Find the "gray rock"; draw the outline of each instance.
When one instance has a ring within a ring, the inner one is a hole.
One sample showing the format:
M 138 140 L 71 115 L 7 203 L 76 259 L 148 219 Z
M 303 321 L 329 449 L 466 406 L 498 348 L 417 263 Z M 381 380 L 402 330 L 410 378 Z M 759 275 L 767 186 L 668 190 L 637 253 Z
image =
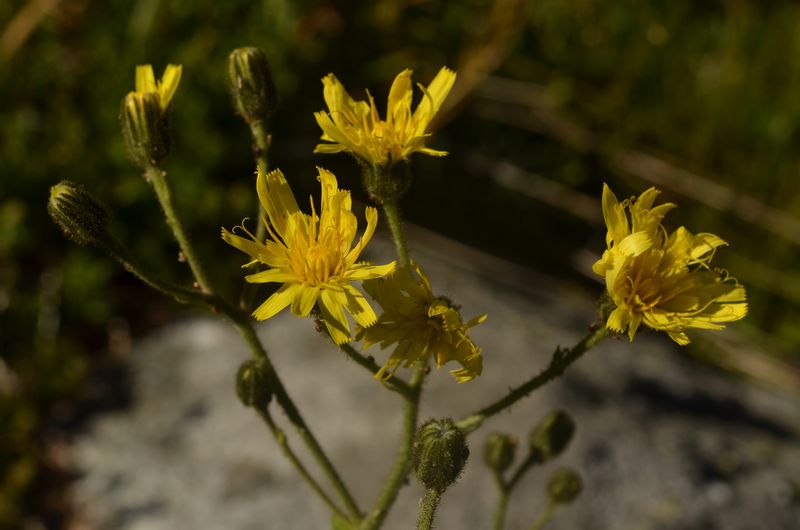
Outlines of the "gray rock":
M 568 410 L 579 426 L 574 440 L 563 456 L 531 472 L 512 496 L 506 529 L 527 529 L 545 503 L 544 486 L 551 471 L 568 464 L 584 475 L 584 493 L 574 504 L 559 510 L 548 529 L 783 530 L 799 528 L 800 412 L 797 401 L 731 380 L 680 355 L 666 336 L 642 332 L 633 343 L 609 339 L 579 361 L 566 375 L 492 420 L 470 438 L 472 457 L 461 480 L 445 493 L 435 526 L 440 529 L 491 529 L 497 493 L 480 456 L 484 439 L 490 430 L 510 431 L 524 443 L 530 428 L 553 407 Z M 258 417 L 238 402 L 233 391 L 234 374 L 248 352 L 232 327 L 220 320 L 208 318 L 179 321 L 137 343 L 131 356 L 135 399 L 130 409 L 100 416 L 74 446 L 81 473 L 74 492 L 90 526 L 100 529 L 145 530 L 186 529 L 329 529 L 327 509 L 295 474 Z M 437 291 L 460 302 L 465 319 L 486 311 L 490 320 L 473 330 L 473 338 L 485 348 L 485 374 L 472 382 L 458 386 L 444 368 L 428 377 L 420 419 L 468 414 L 545 367 L 555 346 L 575 344 L 595 315 L 594 301 L 580 290 L 417 231 L 413 255 L 427 270 Z M 260 334 L 294 399 L 365 509 L 373 503 L 393 462 L 400 432 L 402 401 L 315 333 L 312 322 L 282 314 L 259 327 Z M 414 529 L 421 488 L 411 479 L 388 518 L 386 529 Z M 275 405 L 272 409 L 311 470 L 320 476 Z M 390 242 L 377 240 L 370 250 L 376 262 L 392 254 Z M 372 350 L 379 363 L 387 352 Z

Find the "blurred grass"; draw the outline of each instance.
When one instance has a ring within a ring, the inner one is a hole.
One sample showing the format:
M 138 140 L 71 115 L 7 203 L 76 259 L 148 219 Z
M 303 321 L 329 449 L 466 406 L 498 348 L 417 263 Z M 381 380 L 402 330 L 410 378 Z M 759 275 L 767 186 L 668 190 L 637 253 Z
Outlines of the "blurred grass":
M 64 241 L 44 213 L 48 187 L 65 178 L 80 182 L 113 207 L 115 232 L 142 260 L 176 282 L 190 282 L 147 185 L 126 162 L 117 125 L 118 101 L 133 85 L 133 65 L 151 61 L 159 72 L 168 61 L 184 64 L 184 76 L 175 104 L 176 143 L 168 172 L 200 252 L 235 290 L 240 257 L 218 239 L 219 225 L 231 226 L 255 210 L 248 131 L 230 109 L 222 70 L 226 55 L 236 46 L 255 45 L 267 50 L 283 102 L 271 125 L 275 139 L 271 157 L 305 193 L 313 190 L 314 163 L 336 170 L 344 186 L 359 187 L 355 165 L 344 157 L 310 156 L 319 134 L 311 113 L 323 108 L 319 78 L 332 70 L 355 95 L 368 86 L 380 102 L 396 72 L 411 66 L 418 81 L 427 82 L 442 63 L 458 68 L 461 77 L 433 144 L 452 153 L 447 159 L 415 161 L 418 179 L 405 205 L 409 218 L 502 256 L 582 281 L 568 266 L 579 248 L 600 249 L 602 226 L 556 205 L 547 206 L 497 181 L 489 168 L 506 162 L 580 194 L 596 198 L 605 179 L 624 197 L 650 185 L 606 154 L 644 152 L 728 188 L 746 205 L 755 201 L 799 219 L 800 99 L 800 6 L 788 1 L 574 1 L 467 0 L 459 3 L 390 0 L 381 2 L 153 0 L 92 2 L 85 0 L 12 0 L 0 4 L 0 230 L 0 414 L 3 435 L 0 439 L 0 527 L 15 527 L 36 512 L 49 527 L 69 516 L 67 508 L 49 503 L 46 457 L 51 429 L 71 428 L 92 387 L 87 383 L 111 351 L 123 356 L 125 328 L 135 334 L 162 323 L 178 308 L 146 291 L 102 256 Z M 681 204 L 671 221 L 697 231 L 717 232 L 732 243 L 719 258 L 749 289 L 751 314 L 738 327 L 775 356 L 795 356 L 800 339 L 800 274 L 797 241 L 769 230 L 757 215 L 748 218 L 708 206 L 707 197 L 681 196 L 687 188 L 665 189 L 665 198 Z M 487 115 L 486 77 L 519 81 L 525 93 L 539 94 L 553 116 L 601 138 L 603 149 L 580 149 L 538 113 L 508 104 Z

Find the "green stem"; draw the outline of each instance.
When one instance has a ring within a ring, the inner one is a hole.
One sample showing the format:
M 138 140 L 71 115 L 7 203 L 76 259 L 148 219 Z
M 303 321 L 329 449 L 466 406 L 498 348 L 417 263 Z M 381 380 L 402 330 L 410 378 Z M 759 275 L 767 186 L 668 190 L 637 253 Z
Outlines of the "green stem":
M 274 368 L 249 319 L 245 318 L 233 321 L 237 328 L 256 357 L 266 362 L 270 377 L 270 381 L 276 400 L 283 409 L 286 415 L 331 483 L 334 489 L 344 503 L 351 519 L 357 521 L 361 519 L 361 512 L 354 499 L 334 466 L 305 422 L 296 406 L 289 396 L 283 384 Z
M 363 523 L 362 530 L 374 530 L 380 527 L 397 497 L 399 491 L 404 484 L 411 468 L 411 461 L 414 436 L 416 432 L 419 404 L 422 384 L 424 379 L 425 364 L 418 364 L 410 382 L 411 395 L 404 395 L 405 401 L 402 440 L 400 449 L 383 490 L 372 510 Z
M 382 207 L 391 231 L 396 247 L 397 253 L 401 266 L 405 267 L 409 267 L 410 263 L 410 259 L 407 247 L 400 214 L 397 203 L 384 203 Z
M 552 518 L 558 506 L 558 504 L 550 500 L 545 508 L 539 515 L 534 522 L 530 528 L 530 530 L 541 530 Z
M 510 491 L 503 487 L 500 491 L 500 495 L 495 512 L 494 521 L 494 530 L 503 530 L 505 522 L 506 515 Z
M 307 469 L 298 458 L 290 446 L 285 433 L 280 427 L 276 425 L 267 409 L 259 410 L 258 413 L 270 430 L 285 456 L 289 459 L 297 471 L 313 490 L 333 512 L 345 518 L 344 513 L 332 500 L 321 487 L 317 481 L 312 477 Z
M 271 135 L 268 133 L 263 121 L 254 121 L 249 124 L 253 143 L 253 152 L 257 167 L 261 172 L 266 173 L 269 167 L 269 160 L 268 156 L 271 143 Z M 263 207 L 259 207 L 259 215 L 256 236 L 259 242 L 263 242 L 266 234 L 266 226 L 261 221 L 261 217 L 265 214 Z
M 570 349 L 556 348 L 550 363 L 547 368 L 521 385 L 511 390 L 507 395 L 473 414 L 458 421 L 456 425 L 467 434 L 479 428 L 486 419 L 509 407 L 535 390 L 563 374 L 566 369 L 586 352 L 611 333 L 604 326 L 592 328 L 580 342 Z
M 262 120 L 249 123 L 253 145 L 253 154 L 258 170 L 265 173 L 269 170 L 269 161 L 268 156 L 271 143 L 271 138 Z M 246 283 L 242 289 L 240 299 L 240 306 L 246 309 L 252 307 L 254 298 L 258 289 L 258 284 Z M 262 221 L 265 215 L 264 207 L 259 204 L 259 212 L 256 222 L 256 239 L 260 242 L 264 242 L 266 235 L 266 226 Z M 259 271 L 260 264 L 255 264 L 248 268 L 248 273 L 252 274 Z
M 436 510 L 439 504 L 441 497 L 441 492 L 431 488 L 426 490 L 424 497 L 420 500 L 420 508 L 417 526 L 417 530 L 430 530 L 433 526 L 433 522 Z
M 541 462 L 538 458 L 533 455 L 529 455 L 526 459 L 517 469 L 507 484 L 508 491 L 511 491 L 517 484 L 528 470 L 535 465 Z
M 209 280 L 201 262 L 195 252 L 177 214 L 173 203 L 171 190 L 165 172 L 154 166 L 146 168 L 145 176 L 152 184 L 166 217 L 167 222 L 180 246 L 181 250 L 193 273 L 202 291 L 208 293 L 213 291 Z
M 376 363 L 372 357 L 365 356 L 359 352 L 349 343 L 338 345 L 342 351 L 352 360 L 369 371 L 374 375 L 380 370 L 380 366 Z M 381 381 L 390 389 L 406 396 L 411 396 L 413 392 L 411 386 L 405 381 L 394 374 L 388 378 Z

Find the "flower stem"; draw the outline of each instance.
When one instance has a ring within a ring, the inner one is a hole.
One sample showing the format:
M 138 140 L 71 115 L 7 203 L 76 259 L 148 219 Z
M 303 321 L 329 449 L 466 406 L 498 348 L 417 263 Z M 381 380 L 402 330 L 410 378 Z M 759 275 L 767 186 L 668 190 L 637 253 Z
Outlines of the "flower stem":
M 402 441 L 400 449 L 392 469 L 382 492 L 371 512 L 362 524 L 362 530 L 375 530 L 381 526 L 389 510 L 396 499 L 400 489 L 404 484 L 411 467 L 413 441 L 417 426 L 417 421 L 421 389 L 424 378 L 425 364 L 418 364 L 410 382 L 411 395 L 404 395 L 405 401 Z
M 558 506 L 559 505 L 551 500 L 549 500 L 547 505 L 543 511 L 539 515 L 534 522 L 530 528 L 530 530 L 542 530 L 547 523 L 551 520 Z
M 506 515 L 510 491 L 506 488 L 501 488 L 497 506 L 495 511 L 494 522 L 494 530 L 503 530 L 505 522 Z
M 351 519 L 357 521 L 361 519 L 362 514 L 353 497 L 336 469 L 305 422 L 296 406 L 289 396 L 282 382 L 270 361 L 266 351 L 257 336 L 251 322 L 247 317 L 233 321 L 255 356 L 265 362 L 270 376 L 270 382 L 276 400 L 284 411 L 288 419 L 293 425 L 301 438 L 343 502 Z
M 274 421 L 266 408 L 265 410 L 259 410 L 258 413 L 270 430 L 285 456 L 287 457 L 301 476 L 330 509 L 334 513 L 339 515 L 345 517 L 344 513 L 333 501 L 310 474 L 291 448 L 285 433 Z
M 430 530 L 433 526 L 433 522 L 436 510 L 439 504 L 441 497 L 441 493 L 432 488 L 426 490 L 424 497 L 421 500 L 417 526 L 417 530 Z
M 166 217 L 167 222 L 171 229 L 202 291 L 209 294 L 213 289 L 201 262 L 195 252 L 177 214 L 173 203 L 171 190 L 164 171 L 157 167 L 151 166 L 146 169 L 145 174 L 148 181 L 152 184 Z
M 509 407 L 535 390 L 563 374 L 566 369 L 575 361 L 604 338 L 611 333 L 602 325 L 591 329 L 583 339 L 571 349 L 556 348 L 550 363 L 547 368 L 521 385 L 511 390 L 507 395 L 473 414 L 458 421 L 457 426 L 468 434 L 479 428 L 486 419 Z
M 372 357 L 367 357 L 360 353 L 349 343 L 338 345 L 342 351 L 352 360 L 369 371 L 374 375 L 380 370 L 380 366 L 376 363 Z M 410 385 L 406 381 L 394 374 L 382 381 L 389 389 L 410 397 L 413 393 Z
M 253 152 L 257 167 L 261 172 L 266 173 L 269 167 L 269 160 L 268 156 L 271 143 L 271 135 L 268 133 L 263 121 L 254 121 L 250 123 L 251 136 L 253 143 Z M 264 213 L 263 208 L 259 205 L 259 216 L 257 226 L 256 238 L 260 242 L 264 241 L 266 230 L 266 226 L 260 220 Z
M 398 206 L 396 202 L 381 204 L 391 231 L 401 266 L 406 267 L 410 266 L 410 259 L 406 243 L 405 235 L 402 226 L 402 222 Z

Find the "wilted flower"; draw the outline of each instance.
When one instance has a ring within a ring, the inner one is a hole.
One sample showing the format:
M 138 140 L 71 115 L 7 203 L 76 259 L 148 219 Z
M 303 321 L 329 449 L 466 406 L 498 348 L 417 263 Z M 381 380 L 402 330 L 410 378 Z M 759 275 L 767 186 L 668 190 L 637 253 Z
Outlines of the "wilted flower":
M 631 341 L 642 322 L 650 328 L 666 331 L 675 342 L 684 345 L 690 341 L 684 330 L 688 328 L 722 329 L 726 323 L 742 319 L 747 311 L 745 288 L 723 271 L 711 269 L 709 264 L 717 248 L 727 243 L 714 234 L 706 233 L 693 234 L 683 227 L 668 234 L 661 222 L 666 213 L 676 206 L 670 202 L 652 207 L 659 190 L 652 187 L 638 197 L 619 202 L 608 186 L 604 185 L 602 207 L 607 229 L 607 249 L 593 267 L 595 273 L 604 277 L 609 295 L 616 307 L 609 315 L 606 324 L 607 329 L 620 333 L 627 331 Z
M 386 363 L 376 375 L 377 378 L 389 378 L 403 362 L 407 368 L 416 362 L 433 356 L 439 368 L 450 361 L 457 361 L 463 368 L 451 371 L 459 383 L 468 381 L 482 373 L 482 349 L 475 345 L 468 335 L 468 329 L 485 321 L 486 315 L 477 316 L 465 324 L 457 307 L 444 297 L 434 297 L 429 280 L 423 271 L 414 264 L 412 268 L 398 269 L 390 278 L 365 282 L 364 289 L 382 306 L 384 312 L 373 326 L 360 330 L 357 338 L 363 340 L 365 349 L 377 343 L 384 349 L 393 344 L 397 344 Z
M 380 266 L 355 262 L 372 236 L 377 224 L 377 211 L 371 207 L 366 207 L 367 228 L 356 245 L 352 246 L 357 230 L 357 220 L 351 209 L 350 191 L 339 190 L 335 175 L 324 169 L 318 168 L 322 192 L 320 214 L 317 213 L 311 200 L 311 215 L 301 212 L 286 179 L 279 169 L 266 174 L 259 169 L 257 180 L 257 191 L 262 206 L 269 220 L 263 219 L 271 238 L 262 243 L 243 226 L 239 227 L 249 238 L 245 238 L 223 229 L 222 234 L 223 240 L 254 258 L 246 266 L 258 262 L 268 265 L 269 269 L 245 277 L 246 281 L 253 283 L 283 283 L 281 287 L 254 311 L 254 318 L 265 321 L 290 305 L 293 314 L 306 317 L 317 303 L 330 335 L 338 345 L 350 340 L 350 326 L 345 312 L 349 312 L 360 326 L 369 326 L 376 322 L 376 315 L 363 295 L 350 282 L 378 278 L 393 272 L 396 262 Z
M 329 110 L 315 113 L 315 117 L 323 132 L 321 139 L 329 143 L 318 144 L 314 151 L 318 153 L 348 152 L 372 166 L 385 166 L 407 159 L 412 153 L 417 152 L 433 156 L 446 156 L 446 152 L 425 147 L 428 126 L 452 88 L 456 74 L 444 66 L 426 89 L 419 84 L 424 96 L 412 114 L 411 107 L 412 101 L 411 70 L 407 69 L 397 75 L 392 85 L 388 98 L 386 120 L 381 119 L 372 96 L 367 92 L 368 101 L 356 101 L 351 98 L 341 83 L 332 73 L 323 78 L 324 98 Z

